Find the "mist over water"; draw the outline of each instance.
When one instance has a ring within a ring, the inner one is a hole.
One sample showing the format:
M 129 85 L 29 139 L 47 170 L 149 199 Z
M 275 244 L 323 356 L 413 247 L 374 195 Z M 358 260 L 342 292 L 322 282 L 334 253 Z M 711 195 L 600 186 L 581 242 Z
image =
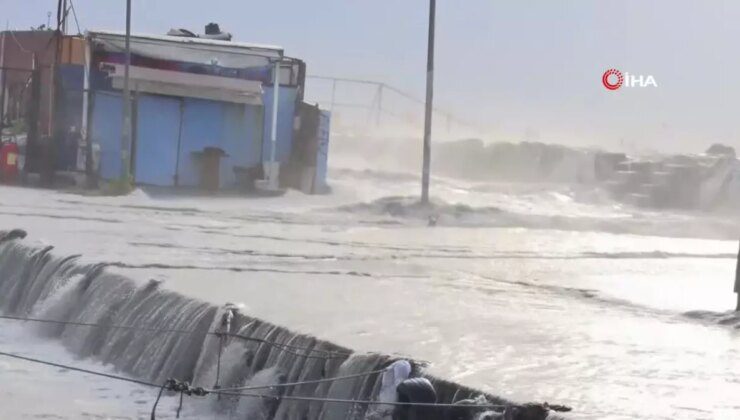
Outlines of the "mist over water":
M 740 220 L 723 212 L 645 209 L 616 201 L 597 186 L 553 181 L 521 182 L 462 177 L 435 171 L 431 208 L 417 205 L 419 183 L 414 154 L 392 155 L 393 160 L 365 154 L 373 145 L 350 154 L 350 145 L 337 144 L 330 156 L 332 195 L 310 197 L 293 191 L 280 198 L 198 197 L 140 190 L 127 197 L 91 197 L 55 192 L 2 187 L 14 200 L 0 202 L 0 226 L 27 228 L 29 246 L 55 245 L 54 255 L 79 255 L 74 264 L 108 263 L 107 276 L 125 276 L 141 289 L 151 278 L 161 282 L 162 300 L 172 291 L 207 305 L 181 303 L 189 316 L 172 320 L 184 323 L 205 319 L 208 305 L 239 304 L 243 313 L 357 350 L 407 355 L 430 362 L 430 373 L 517 401 L 550 401 L 574 406 L 571 418 L 732 419 L 740 417 L 740 329 L 728 310 L 734 305 L 732 290 Z M 71 309 L 63 304 L 83 279 L 71 270 L 69 280 L 36 310 L 51 318 Z M 78 334 L 66 330 L 60 341 L 68 350 L 46 346 L 37 351 L 49 358 L 80 352 Z M 105 314 L 95 298 L 74 309 L 94 318 Z M 197 359 L 197 376 L 208 382 L 213 379 L 212 363 Z M 156 374 L 146 365 L 133 362 L 126 368 L 144 376 Z M 234 407 L 236 414 L 262 410 L 242 401 Z M 234 346 L 224 356 L 231 361 L 240 360 L 246 353 Z M 271 380 L 276 372 L 265 371 L 249 379 L 257 383 Z M 438 218 L 436 227 L 427 227 L 430 215 Z M 24 344 L 14 344 L 13 351 L 24 352 Z M 11 361 L 9 371 L 23 368 Z M 153 313 L 150 321 L 166 322 Z M 25 328 L 12 334 L 34 333 Z
M 355 201 L 338 205 L 340 211 L 391 217 L 398 223 L 415 219 L 425 221 L 431 216 L 439 217 L 442 224 L 471 227 L 514 227 L 584 231 L 598 231 L 644 235 L 733 239 L 740 238 L 740 164 L 734 162 L 737 167 L 734 182 L 718 204 L 716 199 L 703 199 L 713 204 L 695 208 L 662 208 L 655 206 L 638 206 L 625 199 L 619 199 L 609 189 L 610 183 L 597 180 L 598 151 L 537 143 L 519 145 L 510 143 L 484 143 L 476 139 L 434 143 L 432 170 L 432 208 L 423 208 L 417 204 L 420 188 L 420 140 L 411 138 L 378 138 L 358 136 L 339 137 L 332 146 L 331 174 L 336 197 Z M 697 194 L 717 193 L 710 172 L 704 188 L 697 189 Z M 718 182 L 733 180 L 719 162 Z M 680 190 L 668 190 L 667 194 L 687 193 Z M 655 161 L 657 156 L 643 158 Z

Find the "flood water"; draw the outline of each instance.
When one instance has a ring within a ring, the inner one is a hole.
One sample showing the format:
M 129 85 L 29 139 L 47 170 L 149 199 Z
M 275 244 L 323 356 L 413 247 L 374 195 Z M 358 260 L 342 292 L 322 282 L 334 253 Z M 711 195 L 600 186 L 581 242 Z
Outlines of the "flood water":
M 167 288 L 217 304 L 229 302 L 242 305 L 243 312 L 362 351 L 408 355 L 429 362 L 432 373 L 518 401 L 546 401 L 574 406 L 573 419 L 740 419 L 740 329 L 713 321 L 728 314 L 734 303 L 733 284 L 740 225 L 738 217 L 639 210 L 611 202 L 596 191 L 548 185 L 477 184 L 447 179 L 434 180 L 435 209 L 431 211 L 417 208 L 409 197 L 417 192 L 417 178 L 404 174 L 334 169 L 331 196 L 305 196 L 294 191 L 277 198 L 204 197 L 180 196 L 138 190 L 128 197 L 90 197 L 59 192 L 0 187 L 0 229 L 19 227 L 29 231 L 28 244 L 54 244 L 56 255 L 83 254 L 83 260 L 112 263 L 111 269 L 138 281 L 162 280 Z M 65 398 L 50 398 L 47 410 L 65 418 L 81 418 L 83 412 L 111 412 L 126 418 L 138 418 L 144 411 L 134 403 L 100 398 L 69 404 L 72 392 L 65 389 Z M 62 348 L 33 341 L 4 321 L 0 326 L 0 351 L 25 351 L 54 360 L 69 359 Z M 20 361 L 0 360 L 0 375 L 13 380 L 40 371 Z M 49 373 L 17 382 L 28 389 L 51 386 L 61 379 Z M 80 384 L 80 392 L 100 396 L 83 377 L 63 380 Z M 0 393 L 0 407 L 24 393 Z M 439 217 L 437 227 L 426 226 L 429 213 Z M 29 418 L 43 413 L 29 407 Z M 128 388 L 115 395 L 134 392 Z

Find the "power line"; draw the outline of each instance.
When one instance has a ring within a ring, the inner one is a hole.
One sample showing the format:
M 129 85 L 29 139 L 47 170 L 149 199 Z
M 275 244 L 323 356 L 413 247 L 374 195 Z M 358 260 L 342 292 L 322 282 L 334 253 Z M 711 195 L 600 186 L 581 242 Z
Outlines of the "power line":
M 305 77 L 318 80 L 324 80 L 333 81 L 355 83 L 359 84 L 380 85 L 384 84 L 376 81 L 368 80 L 357 79 L 347 78 L 335 77 L 316 75 L 308 75 Z
M 10 33 L 13 40 L 18 46 L 21 51 L 27 54 L 35 55 L 40 52 L 45 52 L 48 50 L 52 43 L 57 37 L 60 32 L 57 29 L 54 33 L 49 39 L 45 46 L 41 50 L 35 51 L 31 51 L 25 48 L 20 42 L 17 38 L 14 30 L 7 29 L 6 31 Z M 46 32 L 52 32 L 51 30 Z
M 34 54 L 34 52 L 29 50 L 24 47 L 16 37 L 15 32 L 12 30 L 8 29 L 7 32 L 9 32 L 11 36 L 11 37 L 18 46 L 21 51 L 27 54 Z
M 58 11 L 57 32 L 61 33 L 62 35 L 66 35 L 66 24 L 68 15 L 72 7 L 66 8 L 63 6 L 62 1 L 59 1 L 58 6 Z
M 73 14 L 73 15 L 77 29 L 79 35 L 80 34 L 82 33 L 79 23 L 76 13 L 76 10 L 72 1 L 73 0 L 70 0 L 70 8 Z
M 369 80 L 340 77 L 335 77 L 319 75 L 307 75 L 306 77 L 311 79 L 338 82 L 350 83 L 375 86 L 382 89 L 386 89 L 411 102 L 419 106 L 425 106 L 425 101 L 406 91 L 395 86 L 382 82 Z M 457 125 L 477 130 L 483 130 L 477 124 L 463 119 L 444 109 L 434 106 L 432 111 L 442 116 L 449 122 L 453 122 Z M 365 108 L 369 110 L 377 109 L 377 106 L 372 104 L 368 105 L 349 103 L 341 103 L 334 106 L 349 108 Z M 328 101 L 322 100 L 317 101 L 325 103 Z M 388 112 L 381 109 L 381 112 Z

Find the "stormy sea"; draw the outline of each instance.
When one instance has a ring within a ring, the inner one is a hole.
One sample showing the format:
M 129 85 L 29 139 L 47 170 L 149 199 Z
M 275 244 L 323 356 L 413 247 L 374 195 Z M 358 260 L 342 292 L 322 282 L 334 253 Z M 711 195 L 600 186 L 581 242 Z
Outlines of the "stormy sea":
M 176 318 L 180 324 L 197 325 L 211 308 L 231 303 L 243 314 L 326 340 L 356 352 L 395 355 L 427 362 L 430 374 L 514 401 L 545 401 L 572 406 L 571 419 L 740 419 L 740 321 L 731 312 L 740 223 L 736 212 L 644 208 L 615 199 L 598 186 L 575 183 L 495 181 L 443 175 L 432 177 L 432 206 L 418 205 L 419 178 L 413 170 L 362 166 L 337 158 L 330 171 L 331 194 L 310 196 L 292 190 L 279 197 L 205 196 L 141 189 L 120 198 L 69 192 L 0 186 L 0 230 L 26 229 L 25 251 L 4 245 L 0 258 L 0 274 L 7 276 L 21 252 L 43 250 L 43 256 L 68 269 L 69 278 L 48 290 L 23 292 L 21 301 L 6 302 L 0 295 L 0 312 L 9 313 L 24 305 L 26 315 L 45 319 L 68 313 L 104 317 L 107 293 L 70 300 L 86 278 L 71 266 L 104 264 L 111 288 L 149 285 L 194 301 L 158 300 L 147 320 Z M 148 418 L 157 390 L 0 357 L 0 418 Z M 155 353 L 134 360 L 105 347 L 91 356 L 89 334 L 0 319 L 0 350 L 107 372 L 125 370 L 151 378 Z M 263 409 L 243 403 L 228 413 L 213 412 L 206 403 L 186 400 L 180 418 L 244 418 Z M 177 397 L 167 395 L 160 403 L 158 418 L 175 418 Z M 212 379 L 213 373 L 203 360 L 191 360 L 198 377 Z M 270 382 L 270 371 L 250 377 L 250 383 Z M 172 345 L 187 358 L 188 345 Z M 134 292 L 123 306 L 138 298 Z

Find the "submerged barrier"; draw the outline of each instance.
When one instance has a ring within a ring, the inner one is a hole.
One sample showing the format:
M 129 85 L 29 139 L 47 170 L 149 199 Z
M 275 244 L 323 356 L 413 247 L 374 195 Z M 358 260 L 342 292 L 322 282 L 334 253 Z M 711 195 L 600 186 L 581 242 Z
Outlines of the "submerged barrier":
M 154 280 L 141 285 L 126 277 L 107 271 L 103 264 L 81 264 L 78 256 L 55 256 L 51 247 L 37 248 L 23 243 L 24 231 L 0 231 L 0 313 L 6 319 L 32 322 L 39 334 L 61 341 L 68 350 L 78 356 L 93 358 L 131 377 L 150 383 L 174 385 L 188 383 L 217 393 L 199 401 L 200 409 L 228 414 L 233 418 L 258 419 L 368 419 L 389 419 L 394 410 L 396 418 L 412 418 L 436 420 L 495 419 L 529 420 L 544 419 L 551 414 L 546 404 L 519 404 L 425 374 L 420 364 L 410 361 L 413 376 L 427 378 L 437 395 L 432 404 L 404 407 L 403 413 L 391 404 L 379 404 L 384 373 L 397 358 L 381 354 L 359 354 L 349 349 L 248 316 L 229 306 L 220 307 L 161 288 Z M 423 415 L 413 412 L 424 407 Z

